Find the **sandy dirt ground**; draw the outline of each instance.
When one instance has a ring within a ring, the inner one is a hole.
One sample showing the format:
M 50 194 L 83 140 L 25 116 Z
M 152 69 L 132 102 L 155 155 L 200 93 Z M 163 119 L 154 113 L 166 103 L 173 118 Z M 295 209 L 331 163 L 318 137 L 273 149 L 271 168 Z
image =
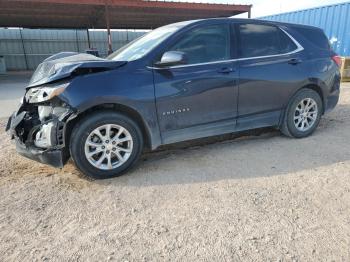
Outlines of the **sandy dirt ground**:
M 158 152 L 146 154 L 137 166 L 124 177 L 101 181 L 89 181 L 80 177 L 73 165 L 69 164 L 61 171 L 24 159 L 15 153 L 14 146 L 4 132 L 5 120 L 0 121 L 0 261 L 7 261 L 322 261 L 350 261 L 350 84 L 342 89 L 341 100 L 336 109 L 324 117 L 318 129 L 312 137 L 299 140 L 284 137 L 275 131 L 264 132 L 258 136 L 246 135 L 240 138 L 193 144 L 186 148 L 174 147 Z

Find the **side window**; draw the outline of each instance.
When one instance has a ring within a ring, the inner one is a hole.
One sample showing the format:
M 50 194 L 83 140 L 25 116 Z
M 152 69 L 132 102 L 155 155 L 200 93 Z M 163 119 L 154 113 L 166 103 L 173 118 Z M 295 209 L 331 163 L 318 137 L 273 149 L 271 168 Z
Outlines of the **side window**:
M 249 24 L 240 24 L 239 27 L 240 34 L 241 52 L 241 57 L 245 58 L 252 57 L 266 56 L 287 53 L 297 49 L 297 47 L 293 41 L 281 30 L 274 26 L 265 25 Z
M 280 37 L 280 53 L 287 53 L 296 50 L 298 48 L 294 42 L 290 39 L 290 37 L 285 34 L 282 30 L 278 29 Z
M 180 51 L 185 53 L 188 60 L 188 64 L 204 63 L 217 61 L 228 60 L 230 59 L 230 34 L 229 25 L 213 25 L 192 30 L 184 34 L 182 38 L 174 45 L 167 51 Z

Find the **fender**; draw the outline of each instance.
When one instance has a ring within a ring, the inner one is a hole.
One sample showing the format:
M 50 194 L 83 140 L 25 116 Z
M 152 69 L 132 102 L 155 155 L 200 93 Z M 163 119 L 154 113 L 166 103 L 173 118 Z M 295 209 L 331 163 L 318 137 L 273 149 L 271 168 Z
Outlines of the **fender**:
M 143 122 L 143 126 L 148 135 L 151 148 L 154 149 L 161 144 L 161 138 L 156 110 L 154 91 L 153 76 L 152 72 L 146 68 L 142 70 L 135 70 L 131 67 L 133 63 L 128 63 L 127 65 L 114 70 L 106 71 L 93 74 L 89 74 L 75 77 L 65 91 L 59 96 L 61 100 L 70 106 L 74 110 L 77 115 L 81 114 L 94 107 L 110 104 L 126 108 L 136 113 Z M 131 79 L 129 70 L 133 72 L 133 76 Z

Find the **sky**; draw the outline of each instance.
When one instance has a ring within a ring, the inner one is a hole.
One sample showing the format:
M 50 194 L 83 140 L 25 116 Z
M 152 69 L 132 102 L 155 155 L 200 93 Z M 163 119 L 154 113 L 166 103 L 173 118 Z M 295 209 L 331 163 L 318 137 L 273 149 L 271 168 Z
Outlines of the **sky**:
M 308 8 L 327 5 L 339 3 L 348 2 L 344 0 L 237 0 L 239 1 L 231 0 L 168 0 L 166 1 L 186 2 L 209 3 L 239 4 L 253 4 L 252 14 L 252 18 L 281 13 L 284 12 L 294 11 Z M 240 15 L 240 17 L 247 17 L 247 13 L 243 15 Z

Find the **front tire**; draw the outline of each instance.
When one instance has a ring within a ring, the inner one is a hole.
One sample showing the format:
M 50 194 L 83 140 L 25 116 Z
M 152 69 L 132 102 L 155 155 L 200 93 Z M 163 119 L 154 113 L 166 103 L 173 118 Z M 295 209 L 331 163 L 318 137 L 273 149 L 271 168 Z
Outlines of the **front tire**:
M 70 152 L 74 162 L 78 169 L 86 176 L 96 179 L 103 179 L 116 177 L 121 175 L 135 164 L 141 155 L 143 148 L 143 136 L 137 124 L 129 118 L 121 114 L 111 111 L 102 111 L 85 117 L 76 124 L 73 130 L 70 141 Z
M 323 105 L 322 100 L 319 94 L 315 91 L 311 89 L 301 89 L 293 96 L 287 108 L 282 125 L 281 130 L 282 133 L 287 136 L 297 138 L 303 138 L 308 136 L 312 134 L 315 130 L 319 124 L 323 110 Z

